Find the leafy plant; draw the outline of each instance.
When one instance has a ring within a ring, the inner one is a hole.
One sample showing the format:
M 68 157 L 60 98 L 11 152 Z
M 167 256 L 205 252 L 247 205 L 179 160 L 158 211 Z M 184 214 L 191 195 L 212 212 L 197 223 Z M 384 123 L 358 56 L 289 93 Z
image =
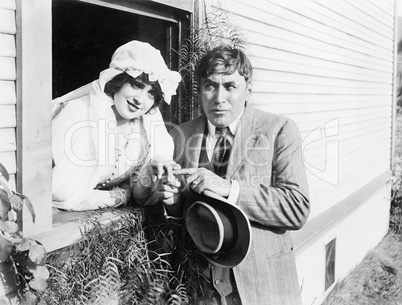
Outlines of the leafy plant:
M 82 241 L 67 248 L 53 253 L 49 256 L 48 263 L 50 274 L 47 287 L 39 296 L 40 300 L 47 304 L 179 304 L 191 304 L 191 293 L 197 286 L 197 270 L 189 268 L 195 265 L 194 259 L 198 254 L 193 251 L 194 246 L 181 243 L 177 240 L 185 230 L 183 223 L 179 220 L 172 220 L 144 221 L 142 211 L 132 210 L 119 219 L 108 224 L 100 224 L 94 217 L 89 220 L 92 229 L 83 233 Z
M 13 299 L 14 303 L 20 301 L 24 304 L 33 304 L 36 299 L 35 292 L 43 290 L 46 286 L 46 280 L 50 274 L 45 266 L 47 254 L 44 247 L 34 240 L 23 236 L 18 225 L 13 212 L 20 212 L 25 204 L 28 208 L 31 214 L 33 220 L 35 223 L 35 213 L 31 202 L 27 196 L 13 191 L 8 188 L 9 174 L 5 167 L 0 162 L 0 259 L 0 263 L 11 263 L 11 267 L 14 272 L 14 282 L 18 289 L 17 296 Z
M 391 181 L 391 199 L 390 220 L 390 230 L 396 233 L 402 233 L 402 161 L 401 156 L 396 156 L 395 161 L 393 168 L 393 175 Z
M 208 10 L 204 2 L 204 13 L 202 23 L 195 19 L 195 25 L 190 27 L 188 38 L 183 40 L 178 51 L 179 63 L 179 71 L 182 77 L 180 85 L 179 103 L 178 115 L 178 122 L 181 123 L 197 117 L 202 111 L 201 106 L 198 100 L 198 81 L 195 74 L 196 69 L 199 62 L 206 52 L 222 44 L 226 44 L 244 50 L 245 41 L 243 36 L 237 28 L 232 23 L 230 14 L 222 8 L 219 4 L 215 7 Z

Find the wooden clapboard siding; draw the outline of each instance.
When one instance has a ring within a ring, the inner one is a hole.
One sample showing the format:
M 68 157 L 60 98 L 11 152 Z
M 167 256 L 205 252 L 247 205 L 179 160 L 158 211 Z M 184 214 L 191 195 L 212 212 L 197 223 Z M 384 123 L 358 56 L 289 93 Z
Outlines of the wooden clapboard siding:
M 1 128 L 0 131 L 0 152 L 11 152 L 16 151 L 16 139 L 15 128 Z
M 16 127 L 16 114 L 15 105 L 0 105 L 0 118 L 1 116 L 0 124 L 0 128 Z
M 15 34 L 16 32 L 15 13 L 15 9 L 6 7 L 8 6 L 3 6 L 3 3 L 1 3 L 0 10 L 0 32 L 2 33 L 11 34 Z
M 16 6 L 15 0 L 2 0 L 1 3 L 0 7 L 3 8 L 11 10 L 14 10 L 15 12 Z
M 15 36 L 16 32 L 15 7 L 15 0 L 3 0 L 0 5 L 0 161 L 6 168 L 10 174 L 10 178 L 9 185 L 11 189 L 16 190 L 15 177 L 17 165 L 16 160 L 16 115 L 16 92 L 15 88 L 16 72 L 16 57 Z
M 2 163 L 7 169 L 7 171 L 11 174 L 15 174 L 16 172 L 16 157 L 15 152 L 11 151 L 12 152 L 0 152 L 0 159 Z
M 15 85 L 15 81 L 10 81 L 0 80 L 0 105 L 16 104 L 16 96 Z
M 303 149 L 311 195 L 312 207 L 311 218 L 318 215 L 390 169 L 392 123 L 394 52 L 394 2 L 390 0 L 381 3 L 371 0 L 308 0 L 267 0 L 263 1 L 227 0 L 221 1 L 223 8 L 231 12 L 230 19 L 243 33 L 247 43 L 246 49 L 254 68 L 253 102 L 255 106 L 266 111 L 287 115 L 298 123 L 303 141 Z
M 15 39 L 14 35 L 0 33 L 0 56 L 9 57 L 15 57 L 16 55 L 15 43 Z
M 3 80 L 15 80 L 16 78 L 15 59 L 16 58 L 6 57 L 0 57 L 0 79 Z

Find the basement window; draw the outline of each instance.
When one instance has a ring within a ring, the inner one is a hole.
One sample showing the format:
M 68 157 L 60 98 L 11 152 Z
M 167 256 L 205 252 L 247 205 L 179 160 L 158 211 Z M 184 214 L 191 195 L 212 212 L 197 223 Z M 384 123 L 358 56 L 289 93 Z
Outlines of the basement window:
M 333 238 L 325 247 L 325 292 L 335 281 L 335 267 L 336 247 L 336 238 Z

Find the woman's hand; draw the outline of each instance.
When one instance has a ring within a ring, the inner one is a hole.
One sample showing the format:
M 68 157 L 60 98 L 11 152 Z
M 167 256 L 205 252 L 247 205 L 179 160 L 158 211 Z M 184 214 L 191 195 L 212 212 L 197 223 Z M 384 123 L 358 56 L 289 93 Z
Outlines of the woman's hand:
M 132 194 L 133 188 L 131 186 L 129 181 L 125 181 L 121 183 L 120 182 L 119 187 L 125 191 L 126 195 L 126 203 L 128 203 L 132 196 Z
M 155 159 L 149 162 L 149 163 L 153 170 L 153 174 L 157 177 L 158 180 L 162 179 L 167 183 L 178 187 L 181 185 L 179 185 L 177 180 L 174 176 L 173 174 L 173 170 L 177 170 L 182 169 L 180 165 L 173 161 L 167 161 Z
M 174 204 L 177 200 L 177 196 L 179 189 L 182 185 L 176 178 L 173 174 L 173 170 L 179 170 L 181 169 L 180 165 L 173 161 L 169 161 L 167 162 L 159 160 L 153 160 L 149 163 L 153 169 L 153 175 L 152 179 L 156 184 L 156 190 L 155 190 L 158 200 L 163 202 L 168 205 Z

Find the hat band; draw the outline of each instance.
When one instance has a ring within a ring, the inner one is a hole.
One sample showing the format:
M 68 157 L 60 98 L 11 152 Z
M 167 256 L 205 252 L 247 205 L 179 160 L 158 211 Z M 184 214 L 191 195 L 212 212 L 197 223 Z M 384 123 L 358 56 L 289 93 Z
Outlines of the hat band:
M 238 237 L 238 233 L 236 224 L 235 223 L 235 216 L 231 210 L 225 207 L 224 211 L 217 209 L 216 210 L 223 225 L 223 242 L 221 246 L 218 251 L 214 252 L 217 253 L 221 253 L 226 252 L 232 250 L 236 243 Z M 222 207 L 218 208 L 222 209 Z

